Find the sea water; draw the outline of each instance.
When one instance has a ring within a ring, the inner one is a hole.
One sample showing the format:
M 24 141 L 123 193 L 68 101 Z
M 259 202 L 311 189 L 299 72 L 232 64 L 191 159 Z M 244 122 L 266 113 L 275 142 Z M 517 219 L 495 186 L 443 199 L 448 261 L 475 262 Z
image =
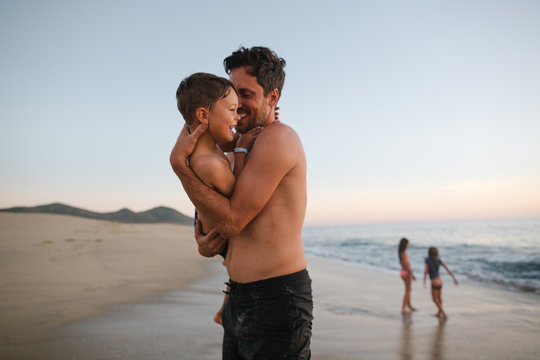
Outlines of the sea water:
M 348 226 L 304 227 L 303 236 L 306 254 L 339 260 L 398 274 L 401 268 L 398 258 L 398 243 L 403 236 L 410 240 L 409 254 L 413 271 L 418 279 L 422 279 L 424 271 L 424 262 L 429 246 L 438 247 L 439 257 L 456 275 L 460 279 L 466 279 L 491 285 L 540 294 L 540 219 L 515 219 L 513 220 L 496 220 L 385 224 L 379 224 Z M 449 276 L 441 266 L 440 272 L 443 278 Z

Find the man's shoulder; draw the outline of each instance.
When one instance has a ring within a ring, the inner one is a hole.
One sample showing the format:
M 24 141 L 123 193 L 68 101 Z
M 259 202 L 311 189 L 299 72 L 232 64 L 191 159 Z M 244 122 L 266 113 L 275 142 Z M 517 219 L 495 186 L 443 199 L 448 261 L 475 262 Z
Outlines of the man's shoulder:
M 275 121 L 266 127 L 267 129 L 271 129 L 276 132 L 279 132 L 292 133 L 296 134 L 296 131 L 290 126 L 280 121 Z
M 272 142 L 277 141 L 280 139 L 284 140 L 288 142 L 292 141 L 300 143 L 300 139 L 296 131 L 290 126 L 278 121 L 276 121 L 271 124 L 265 127 L 263 131 L 259 135 L 259 137 L 264 138 L 271 139 Z
M 256 157 L 260 156 L 265 158 L 266 163 L 271 159 L 290 167 L 305 163 L 305 156 L 303 146 L 299 137 L 295 130 L 291 127 L 280 122 L 275 122 L 264 128 L 258 136 L 253 149 L 253 153 Z

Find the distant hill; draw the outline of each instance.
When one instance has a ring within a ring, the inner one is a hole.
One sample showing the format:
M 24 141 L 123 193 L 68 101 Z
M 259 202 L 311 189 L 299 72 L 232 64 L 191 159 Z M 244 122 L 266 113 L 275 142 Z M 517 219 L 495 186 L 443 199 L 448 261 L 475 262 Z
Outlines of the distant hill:
M 171 208 L 161 206 L 142 212 L 134 212 L 126 208 L 124 208 L 115 212 L 105 213 L 94 212 L 74 207 L 59 203 L 44 205 L 33 207 L 17 207 L 0 209 L 0 212 L 33 213 L 43 213 L 69 215 L 95 219 L 129 223 L 166 223 L 193 224 L 193 219 Z

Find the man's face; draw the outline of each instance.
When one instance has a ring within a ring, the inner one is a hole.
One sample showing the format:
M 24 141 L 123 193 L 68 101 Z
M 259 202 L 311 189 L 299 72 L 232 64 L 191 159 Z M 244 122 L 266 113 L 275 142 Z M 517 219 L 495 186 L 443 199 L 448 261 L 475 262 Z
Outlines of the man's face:
M 229 78 L 238 90 L 238 98 L 239 102 L 238 111 L 240 118 L 236 127 L 236 131 L 240 133 L 244 133 L 258 126 L 264 126 L 270 111 L 269 97 L 265 97 L 263 88 L 257 81 L 256 77 L 249 74 L 244 67 L 239 67 L 231 70 Z

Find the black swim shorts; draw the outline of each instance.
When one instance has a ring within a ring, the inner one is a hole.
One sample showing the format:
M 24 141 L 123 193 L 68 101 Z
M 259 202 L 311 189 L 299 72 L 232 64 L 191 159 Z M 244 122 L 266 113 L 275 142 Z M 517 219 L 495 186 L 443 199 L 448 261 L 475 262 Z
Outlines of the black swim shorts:
M 310 359 L 310 342 L 313 316 L 312 315 L 313 306 L 311 286 L 311 280 L 307 271 L 303 270 L 296 273 L 278 277 L 245 284 L 241 284 L 231 281 L 226 284 L 230 286 L 229 297 L 223 312 L 224 337 L 223 342 L 223 360 L 251 359 Z

